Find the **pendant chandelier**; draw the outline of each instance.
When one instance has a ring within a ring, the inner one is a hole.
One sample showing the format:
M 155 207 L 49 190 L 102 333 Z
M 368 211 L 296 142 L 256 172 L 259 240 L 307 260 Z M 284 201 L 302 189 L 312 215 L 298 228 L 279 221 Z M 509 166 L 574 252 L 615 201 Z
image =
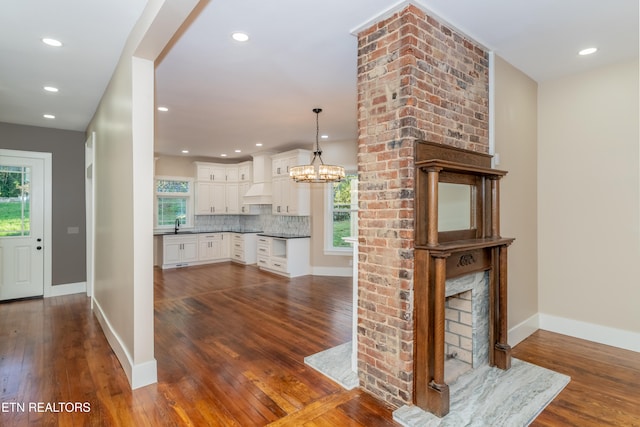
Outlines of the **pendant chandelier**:
M 297 182 L 321 183 L 332 182 L 337 182 L 343 180 L 345 176 L 345 170 L 342 166 L 328 165 L 324 164 L 321 156 L 322 152 L 319 146 L 319 113 L 323 111 L 319 107 L 312 110 L 316 115 L 316 148 L 313 154 L 313 158 L 310 164 L 306 165 L 299 165 L 290 168 L 290 177 Z

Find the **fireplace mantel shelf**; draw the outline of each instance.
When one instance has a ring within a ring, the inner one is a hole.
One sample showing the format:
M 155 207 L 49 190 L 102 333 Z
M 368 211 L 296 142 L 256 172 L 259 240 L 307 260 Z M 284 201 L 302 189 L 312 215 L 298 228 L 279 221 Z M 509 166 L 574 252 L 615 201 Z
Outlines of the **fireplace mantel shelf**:
M 415 248 L 427 250 L 435 254 L 440 254 L 453 253 L 465 251 L 509 245 L 516 239 L 512 238 L 501 238 L 503 237 L 496 238 L 490 237 L 492 238 L 470 239 L 453 241 L 444 243 L 440 243 L 436 245 L 416 245 Z
M 418 161 L 414 164 L 417 168 L 426 169 L 432 169 L 440 171 L 463 173 L 467 175 L 473 175 L 484 176 L 498 179 L 506 175 L 506 171 L 485 167 L 465 164 L 457 162 L 438 159 L 432 159 L 428 160 Z

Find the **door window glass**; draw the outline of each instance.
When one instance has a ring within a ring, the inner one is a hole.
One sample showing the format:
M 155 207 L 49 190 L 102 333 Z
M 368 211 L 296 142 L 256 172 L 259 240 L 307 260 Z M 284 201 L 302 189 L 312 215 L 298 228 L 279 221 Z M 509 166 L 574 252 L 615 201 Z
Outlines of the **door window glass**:
M 11 236 L 30 236 L 30 178 L 31 172 L 29 167 L 0 165 L 0 236 L 4 237 Z

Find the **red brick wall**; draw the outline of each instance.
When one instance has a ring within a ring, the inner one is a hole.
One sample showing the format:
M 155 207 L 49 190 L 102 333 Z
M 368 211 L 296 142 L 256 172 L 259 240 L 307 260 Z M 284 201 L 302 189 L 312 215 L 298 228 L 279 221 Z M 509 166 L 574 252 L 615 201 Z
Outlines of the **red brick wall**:
M 488 53 L 478 44 L 429 16 L 415 6 L 409 6 L 401 11 L 360 33 L 358 37 L 358 117 L 359 129 L 358 152 L 359 178 L 359 268 L 358 349 L 360 385 L 379 398 L 395 406 L 413 402 L 413 264 L 414 140 L 422 139 L 488 153 Z

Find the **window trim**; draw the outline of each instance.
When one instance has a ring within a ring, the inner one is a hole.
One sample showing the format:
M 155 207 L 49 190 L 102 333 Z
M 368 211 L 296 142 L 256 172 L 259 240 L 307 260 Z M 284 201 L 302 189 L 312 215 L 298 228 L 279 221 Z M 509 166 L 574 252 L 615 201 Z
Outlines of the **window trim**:
M 169 198 L 186 198 L 186 223 L 181 225 L 181 229 L 189 229 L 194 227 L 194 180 L 192 177 L 174 176 L 154 176 L 154 230 L 157 230 L 161 231 L 173 229 L 175 225 L 158 225 L 158 197 Z M 160 180 L 175 181 L 183 181 L 189 183 L 189 192 L 185 193 L 157 192 L 157 182 Z
M 324 191 L 324 255 L 347 256 L 353 256 L 353 249 L 352 245 L 344 247 L 333 247 L 333 240 L 333 183 L 326 183 Z M 350 211 L 353 217 L 354 214 L 357 222 L 358 205 L 352 202 Z M 354 176 L 357 183 L 358 176 L 356 172 L 347 172 L 347 176 Z

